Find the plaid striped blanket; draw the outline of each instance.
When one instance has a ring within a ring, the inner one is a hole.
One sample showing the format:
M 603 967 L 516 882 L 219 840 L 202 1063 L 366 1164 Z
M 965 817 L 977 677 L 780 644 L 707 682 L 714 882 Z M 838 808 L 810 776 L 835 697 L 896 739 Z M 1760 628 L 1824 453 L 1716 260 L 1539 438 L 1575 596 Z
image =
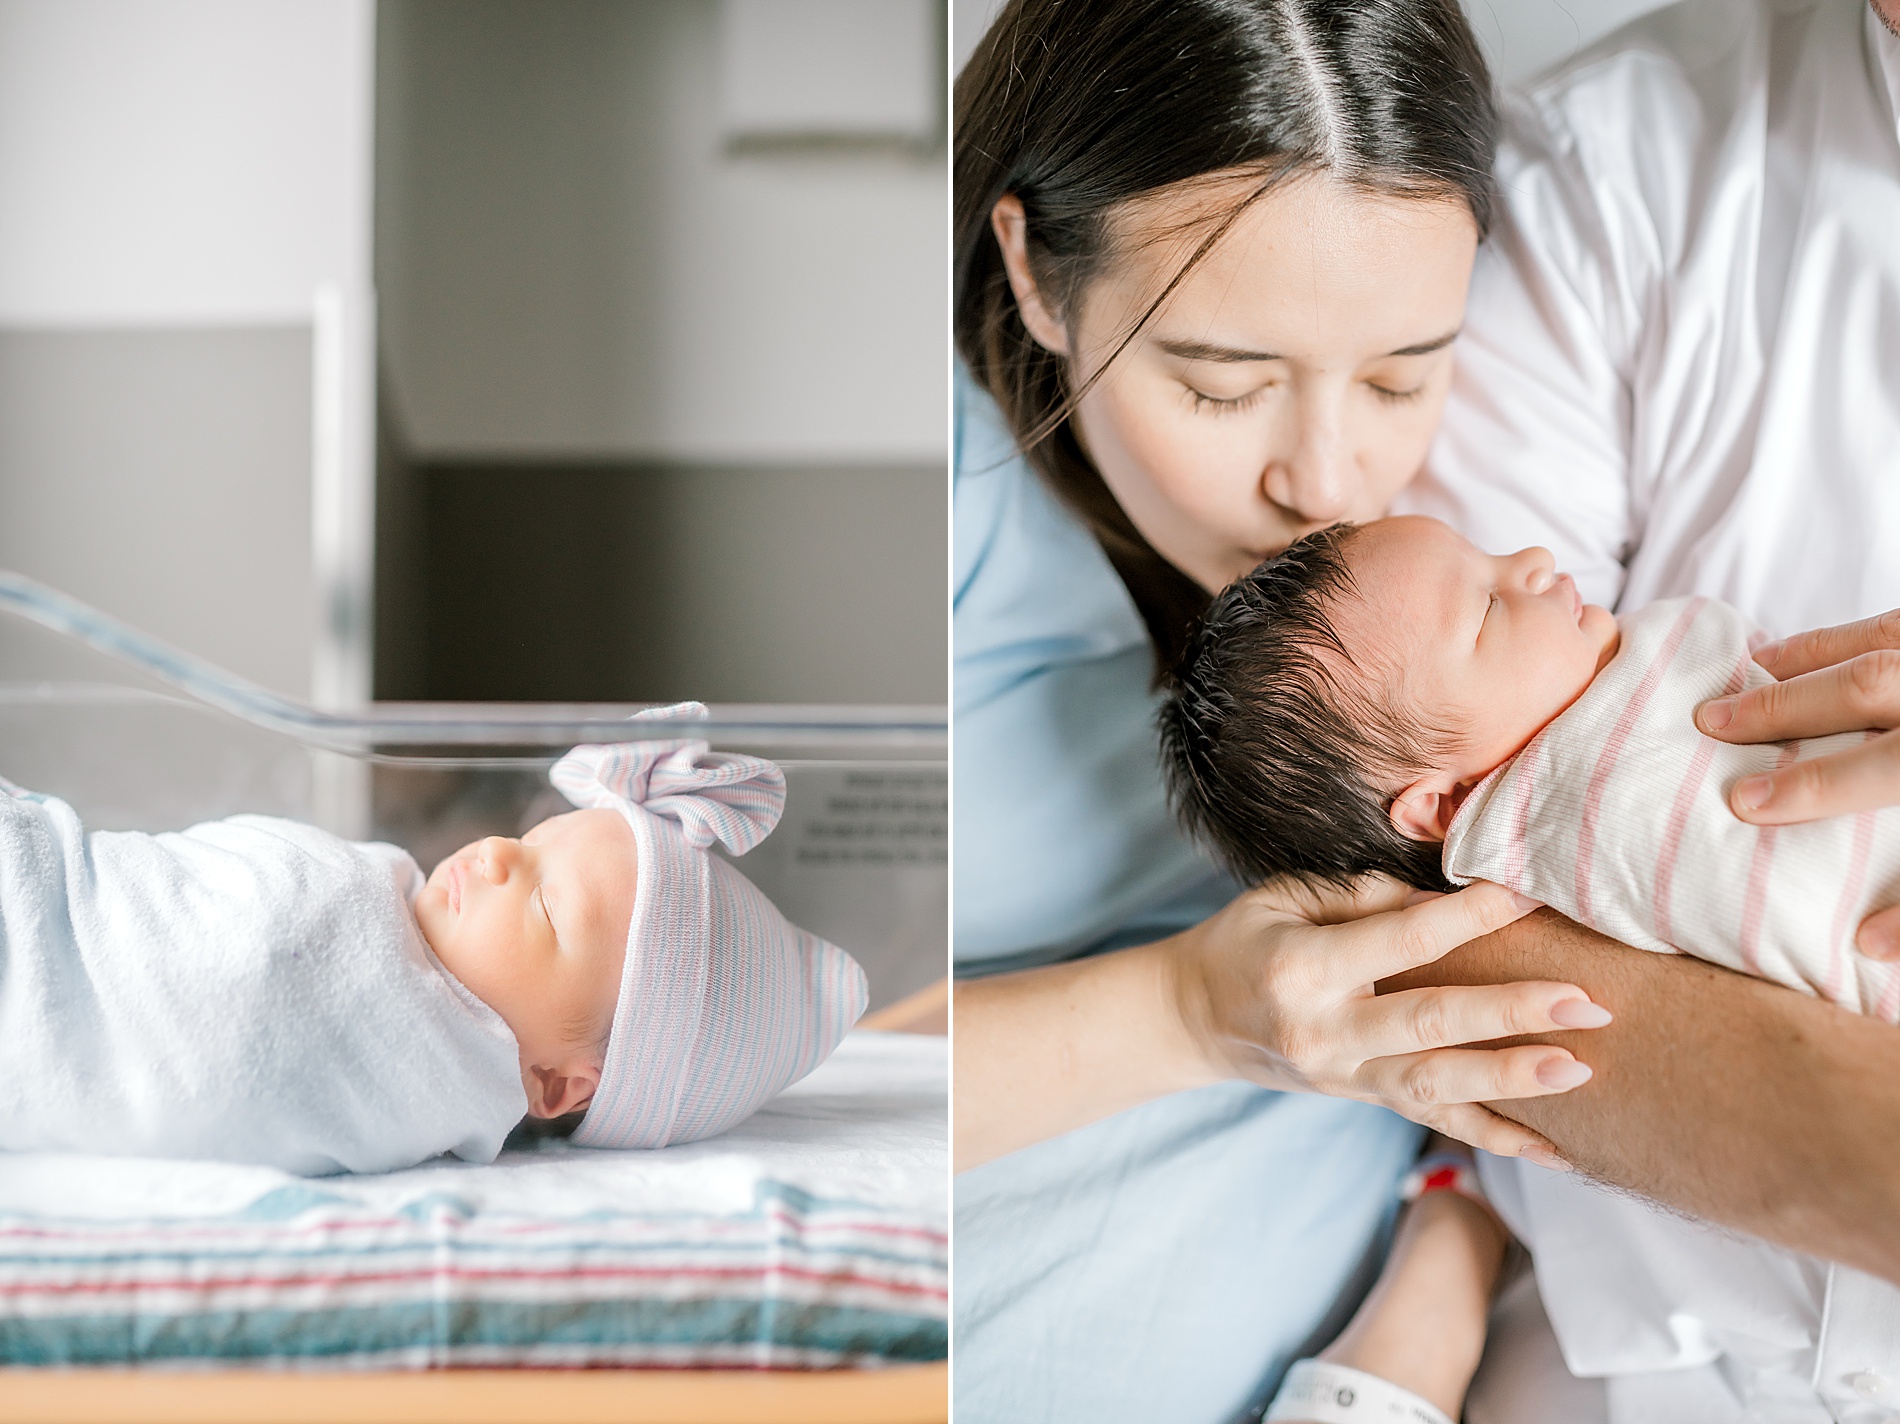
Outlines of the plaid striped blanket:
M 403 1173 L 300 1181 L 260 1169 L 78 1157 L 0 1157 L 0 1361 L 15 1365 L 253 1365 L 370 1368 L 464 1365 L 806 1368 L 929 1360 L 947 1353 L 945 1041 L 861 1032 L 850 1037 L 832 1061 L 738 1129 L 708 1142 L 654 1152 L 605 1153 L 550 1141 L 506 1154 L 492 1167 L 445 1162 Z

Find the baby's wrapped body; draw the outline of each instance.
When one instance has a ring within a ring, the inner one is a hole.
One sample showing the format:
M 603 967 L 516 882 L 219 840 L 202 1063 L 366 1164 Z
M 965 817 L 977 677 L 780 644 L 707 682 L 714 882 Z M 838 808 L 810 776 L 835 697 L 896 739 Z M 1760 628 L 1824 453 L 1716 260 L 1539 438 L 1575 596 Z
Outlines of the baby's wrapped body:
M 419 932 L 409 901 L 423 883 L 415 862 L 394 846 L 349 843 L 309 826 L 262 816 L 241 816 L 170 834 L 86 832 L 70 805 L 0 783 L 0 1072 L 8 1086 L 0 1101 L 0 1150 L 72 1151 L 263 1164 L 306 1175 L 394 1170 L 444 1152 L 486 1163 L 527 1111 L 515 1038 L 504 1021 L 440 965 Z
M 1446 834 L 1443 869 L 1453 881 L 1492 880 L 1524 893 L 1611 937 L 1642 948 L 1682 952 L 1821 996 L 1850 1009 L 1900 1023 L 1900 970 L 1854 953 L 1854 933 L 1866 913 L 1900 902 L 1900 808 L 1777 828 L 1740 822 L 1727 808 L 1727 793 L 1742 777 L 1842 750 L 1863 740 L 1863 733 L 1764 746 L 1732 746 L 1699 734 L 1691 719 L 1698 704 L 1773 680 L 1749 656 L 1754 629 L 1735 609 L 1698 597 L 1658 603 L 1621 620 L 1621 647 L 1580 698 L 1468 795 Z

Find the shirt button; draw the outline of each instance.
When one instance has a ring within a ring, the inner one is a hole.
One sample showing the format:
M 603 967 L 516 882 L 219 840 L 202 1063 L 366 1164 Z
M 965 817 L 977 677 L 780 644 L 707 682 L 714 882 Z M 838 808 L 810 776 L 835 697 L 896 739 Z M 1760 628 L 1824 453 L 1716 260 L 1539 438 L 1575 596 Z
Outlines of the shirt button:
M 1883 1395 L 1888 1387 L 1888 1381 L 1880 1374 L 1870 1371 L 1860 1371 L 1847 1375 L 1845 1383 L 1857 1394 L 1866 1398 L 1873 1398 Z

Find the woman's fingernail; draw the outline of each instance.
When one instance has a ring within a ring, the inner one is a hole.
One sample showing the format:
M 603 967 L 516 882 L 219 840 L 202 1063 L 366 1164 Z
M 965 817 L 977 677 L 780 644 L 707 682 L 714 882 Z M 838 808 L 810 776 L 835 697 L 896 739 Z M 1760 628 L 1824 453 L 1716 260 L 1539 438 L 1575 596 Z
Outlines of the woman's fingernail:
M 1752 657 L 1758 664 L 1765 667 L 1779 657 L 1783 651 L 1785 640 L 1777 640 L 1765 644 L 1754 650 Z
M 1561 1027 L 1576 1029 L 1592 1029 L 1604 1026 L 1613 1021 L 1613 1016 L 1608 1010 L 1586 998 L 1570 998 L 1558 1002 L 1548 1011 L 1551 1021 Z
M 1706 703 L 1700 710 L 1700 719 L 1705 729 L 1711 731 L 1718 731 L 1727 727 L 1733 719 L 1737 704 L 1736 698 L 1723 698 Z
M 1554 1091 L 1568 1091 L 1588 1081 L 1594 1075 L 1589 1066 L 1573 1058 L 1551 1058 L 1541 1063 L 1535 1071 L 1534 1076 L 1541 1085 Z
M 1552 1171 L 1569 1173 L 1574 1170 L 1571 1164 L 1547 1148 L 1534 1144 L 1522 1148 L 1519 1153 L 1519 1157 Z
M 1526 911 L 1542 907 L 1543 902 L 1511 889 L 1510 894 L 1514 904 L 1518 909 Z
M 1767 776 L 1751 776 L 1738 783 L 1734 793 L 1735 802 L 1745 810 L 1759 810 L 1769 801 L 1773 788 L 1771 779 Z
M 1885 924 L 1878 923 L 1870 924 L 1864 923 L 1856 937 L 1856 948 L 1862 956 L 1878 961 L 1888 962 L 1900 959 L 1900 931 Z

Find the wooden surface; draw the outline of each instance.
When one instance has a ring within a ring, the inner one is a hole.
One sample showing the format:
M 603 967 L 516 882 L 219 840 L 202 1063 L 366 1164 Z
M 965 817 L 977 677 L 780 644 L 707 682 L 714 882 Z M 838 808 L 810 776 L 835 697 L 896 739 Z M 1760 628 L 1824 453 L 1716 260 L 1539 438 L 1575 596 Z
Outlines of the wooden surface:
M 939 1364 L 882 1369 L 816 1372 L 444 1370 L 393 1373 L 327 1374 L 238 1371 L 203 1373 L 136 1371 L 0 1370 L 0 1420 L 7 1424 L 943 1424 L 948 1418 L 948 1366 Z

